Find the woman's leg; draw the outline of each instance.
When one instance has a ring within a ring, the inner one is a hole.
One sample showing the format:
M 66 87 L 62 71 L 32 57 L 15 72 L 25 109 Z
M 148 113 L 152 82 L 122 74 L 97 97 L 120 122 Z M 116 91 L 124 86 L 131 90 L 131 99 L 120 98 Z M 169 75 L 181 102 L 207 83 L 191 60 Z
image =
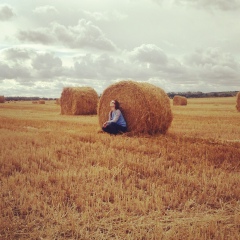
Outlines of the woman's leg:
M 113 122 L 109 124 L 104 128 L 102 128 L 102 130 L 108 133 L 113 134 L 117 134 L 119 131 L 119 125 Z

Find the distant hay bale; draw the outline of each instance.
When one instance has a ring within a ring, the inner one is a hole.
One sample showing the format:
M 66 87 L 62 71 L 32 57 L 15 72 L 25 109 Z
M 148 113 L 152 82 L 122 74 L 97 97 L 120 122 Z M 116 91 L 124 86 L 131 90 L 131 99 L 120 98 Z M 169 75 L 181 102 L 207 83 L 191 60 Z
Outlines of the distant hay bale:
M 175 95 L 173 99 L 173 105 L 181 105 L 179 106 L 187 105 L 187 98 L 183 96 Z
M 39 100 L 38 103 L 41 104 L 45 104 L 45 101 L 43 100 Z
M 237 96 L 236 103 L 236 107 L 237 111 L 239 111 L 240 113 L 240 93 L 239 91 L 237 95 L 236 98 Z
M 0 103 L 4 103 L 5 101 L 5 97 L 4 96 L 0 96 Z
M 90 115 L 95 114 L 97 113 L 98 95 L 96 91 L 93 88 L 89 87 L 67 87 L 63 89 L 60 100 L 61 108 L 61 114 L 70 115 Z
M 121 81 L 110 86 L 104 91 L 99 101 L 98 109 L 98 113 L 99 123 L 101 127 L 108 118 L 109 108 L 110 101 L 115 99 L 119 101 L 121 110 L 127 123 L 127 131 L 134 133 L 146 133 L 150 134 L 159 133 L 166 133 L 171 124 L 173 118 L 170 104 L 170 100 L 167 94 L 160 88 L 148 83 L 141 83 L 133 81 Z
M 60 98 L 56 98 L 56 102 L 54 102 L 58 105 L 60 105 Z
M 32 104 L 38 104 L 38 101 L 32 101 Z

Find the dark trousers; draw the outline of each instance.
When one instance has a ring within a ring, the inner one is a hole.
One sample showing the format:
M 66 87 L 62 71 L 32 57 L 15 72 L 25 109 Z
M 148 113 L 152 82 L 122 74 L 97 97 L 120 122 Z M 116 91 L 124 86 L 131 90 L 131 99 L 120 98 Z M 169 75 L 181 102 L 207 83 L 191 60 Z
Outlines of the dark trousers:
M 103 126 L 102 130 L 105 132 L 112 134 L 117 134 L 121 132 L 126 132 L 127 128 L 119 125 L 114 122 L 113 122 L 109 124 L 104 128 Z

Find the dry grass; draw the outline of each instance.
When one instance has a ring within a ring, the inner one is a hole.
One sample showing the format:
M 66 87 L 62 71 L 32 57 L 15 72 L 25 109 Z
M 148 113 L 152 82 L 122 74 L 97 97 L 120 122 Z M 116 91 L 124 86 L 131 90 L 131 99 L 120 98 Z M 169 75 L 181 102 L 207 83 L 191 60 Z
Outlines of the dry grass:
M 188 99 L 188 105 L 184 108 L 173 107 L 174 119 L 167 135 L 131 137 L 125 135 L 113 136 L 103 133 L 97 135 L 98 116 L 72 116 L 60 115 L 60 106 L 53 101 L 42 105 L 34 105 L 30 102 L 19 102 L 0 105 L 0 115 L 1 119 L 0 171 L 1 198 L 0 205 L 0 239 L 146 239 L 240 239 L 240 181 L 239 177 L 240 165 L 240 138 L 239 115 L 235 108 L 235 98 L 220 98 L 218 99 Z

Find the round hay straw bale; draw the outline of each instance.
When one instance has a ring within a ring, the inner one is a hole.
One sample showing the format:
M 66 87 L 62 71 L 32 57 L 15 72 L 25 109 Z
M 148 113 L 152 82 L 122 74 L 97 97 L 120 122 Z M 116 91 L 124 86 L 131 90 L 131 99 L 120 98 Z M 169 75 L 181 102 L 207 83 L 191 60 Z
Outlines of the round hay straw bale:
M 45 104 L 45 101 L 43 100 L 39 100 L 38 103 L 41 104 Z
M 38 104 L 38 101 L 32 101 L 32 104 Z
M 239 111 L 240 113 L 240 93 L 239 91 L 237 95 L 236 98 L 237 96 L 236 105 L 237 111 Z
M 56 100 L 55 104 L 60 105 L 60 98 L 56 98 Z
M 70 115 L 88 115 L 95 114 L 97 113 L 98 95 L 96 91 L 93 88 L 89 87 L 67 87 L 63 89 L 60 100 L 61 108 L 61 114 Z
M 181 105 L 179 106 L 187 105 L 187 98 L 183 96 L 175 95 L 173 99 L 173 105 Z
M 4 103 L 5 101 L 5 97 L 4 96 L 0 96 L 0 103 Z
M 146 133 L 150 134 L 159 133 L 166 133 L 171 124 L 173 118 L 170 104 L 170 100 L 167 94 L 160 88 L 148 83 L 141 83 L 133 81 L 121 81 L 110 86 L 104 91 L 99 101 L 98 110 L 99 123 L 101 127 L 108 118 L 110 101 L 114 99 L 119 101 L 122 113 L 127 123 L 127 128 L 129 132 L 136 133 Z

